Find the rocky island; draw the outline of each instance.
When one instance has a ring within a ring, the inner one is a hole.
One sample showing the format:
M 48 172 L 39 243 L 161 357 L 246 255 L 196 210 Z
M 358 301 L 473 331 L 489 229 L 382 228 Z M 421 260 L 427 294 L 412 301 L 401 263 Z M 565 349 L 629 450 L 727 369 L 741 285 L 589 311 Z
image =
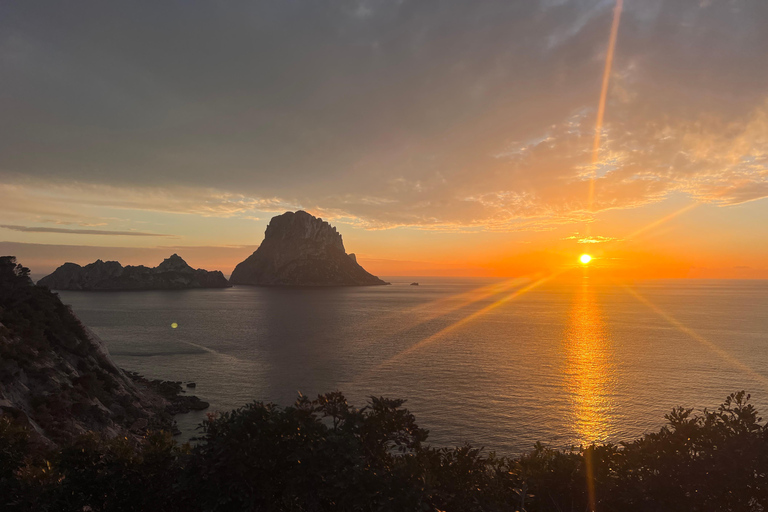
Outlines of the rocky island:
M 194 288 L 225 288 L 231 286 L 221 271 L 209 271 L 202 269 L 194 269 L 175 253 L 155 268 L 143 266 L 122 266 L 119 262 L 98 260 L 83 267 L 74 263 L 66 263 L 58 268 L 51 274 L 39 280 L 37 284 L 56 290 L 110 291 L 127 290 L 170 290 Z
M 119 368 L 111 358 L 104 343 L 92 332 L 47 288 L 34 285 L 28 276 L 30 270 L 16 263 L 15 257 L 0 257 L 0 419 L 7 417 L 29 429 L 34 442 L 50 446 L 70 442 L 85 432 L 98 431 L 109 437 L 118 436 L 139 439 L 149 430 L 175 431 L 172 414 L 205 408 L 209 405 L 194 397 L 181 395 L 180 383 L 147 380 Z
M 272 218 L 265 232 L 264 240 L 256 251 L 245 260 L 236 266 L 230 278 L 232 284 L 268 286 L 353 286 L 384 285 L 388 283 L 371 274 L 358 264 L 354 254 L 347 254 L 344 247 L 341 234 L 327 222 L 304 211 L 286 212 Z

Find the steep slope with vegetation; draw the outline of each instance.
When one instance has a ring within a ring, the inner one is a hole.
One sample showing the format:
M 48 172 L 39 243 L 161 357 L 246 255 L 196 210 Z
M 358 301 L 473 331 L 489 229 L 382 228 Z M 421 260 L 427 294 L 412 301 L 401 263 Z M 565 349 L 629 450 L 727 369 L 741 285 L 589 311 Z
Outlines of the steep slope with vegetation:
M 98 431 L 109 437 L 141 435 L 147 428 L 172 429 L 172 417 L 166 410 L 170 404 L 169 400 L 152 390 L 149 385 L 127 375 L 112 361 L 103 342 L 80 323 L 72 311 L 59 300 L 58 296 L 44 287 L 32 285 L 27 268 L 17 263 L 13 257 L 0 257 L 0 418 L 12 417 L 16 423 L 28 426 L 34 442 L 46 444 L 66 444 L 88 431 Z

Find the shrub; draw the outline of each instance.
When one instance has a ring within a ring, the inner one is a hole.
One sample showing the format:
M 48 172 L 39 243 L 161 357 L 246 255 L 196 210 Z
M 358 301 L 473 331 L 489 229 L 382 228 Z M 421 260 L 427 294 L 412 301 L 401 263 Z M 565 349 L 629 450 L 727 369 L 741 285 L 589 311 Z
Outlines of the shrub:
M 0 498 L 8 510 L 179 511 L 255 510 L 262 511 L 390 511 L 580 511 L 592 508 L 602 511 L 759 511 L 768 508 L 768 431 L 744 392 L 731 394 L 717 410 L 698 413 L 678 407 L 665 417 L 669 424 L 632 442 L 559 450 L 536 444 L 531 452 L 518 457 L 499 457 L 474 447 L 436 448 L 426 445 L 427 431 L 419 427 L 403 401 L 372 397 L 361 409 L 350 406 L 339 392 L 319 396 L 315 401 L 301 396 L 293 406 L 284 408 L 259 402 L 217 416 L 211 415 L 203 425 L 200 443 L 193 448 L 177 446 L 168 433 L 150 433 L 136 445 L 125 438 L 107 439 L 92 433 L 61 450 L 32 457 L 26 430 L 0 417 Z

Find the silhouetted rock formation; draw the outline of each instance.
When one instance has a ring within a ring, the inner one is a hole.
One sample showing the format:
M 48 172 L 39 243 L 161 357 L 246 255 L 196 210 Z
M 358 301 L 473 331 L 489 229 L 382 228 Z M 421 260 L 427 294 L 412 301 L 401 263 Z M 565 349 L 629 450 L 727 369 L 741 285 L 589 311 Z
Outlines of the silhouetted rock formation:
M 330 224 L 303 211 L 285 213 L 272 218 L 266 230 L 264 240 L 256 251 L 244 261 L 237 265 L 230 278 L 231 284 L 240 284 L 270 286 L 352 286 L 381 285 L 389 284 L 369 273 L 358 264 L 354 254 L 346 254 L 341 235 Z
M 16 265 L 15 257 L 0 257 L 0 415 L 7 415 L 35 431 L 37 440 L 44 443 L 68 442 L 78 435 L 91 430 L 97 430 L 109 436 L 140 436 L 148 429 L 174 430 L 172 414 L 186 410 L 203 408 L 205 403 L 191 397 L 176 397 L 181 388 L 141 379 L 118 368 L 111 358 L 104 343 L 81 323 L 51 290 L 32 284 L 26 268 Z
M 225 288 L 231 285 L 220 271 L 208 271 L 201 269 L 194 270 L 176 253 L 154 268 L 142 266 L 122 266 L 119 262 L 98 260 L 84 267 L 73 263 L 66 263 L 47 276 L 39 280 L 37 284 L 56 290 L 79 290 L 92 291 L 115 290 L 165 290 L 195 288 Z

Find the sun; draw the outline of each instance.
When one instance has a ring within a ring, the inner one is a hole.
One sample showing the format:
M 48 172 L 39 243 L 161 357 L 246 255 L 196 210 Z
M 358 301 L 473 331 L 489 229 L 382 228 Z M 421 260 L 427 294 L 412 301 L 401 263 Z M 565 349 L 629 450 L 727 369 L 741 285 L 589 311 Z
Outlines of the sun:
M 586 265 L 587 264 L 591 261 L 592 257 L 590 255 L 586 254 L 582 254 L 579 258 L 579 259 L 581 263 Z

